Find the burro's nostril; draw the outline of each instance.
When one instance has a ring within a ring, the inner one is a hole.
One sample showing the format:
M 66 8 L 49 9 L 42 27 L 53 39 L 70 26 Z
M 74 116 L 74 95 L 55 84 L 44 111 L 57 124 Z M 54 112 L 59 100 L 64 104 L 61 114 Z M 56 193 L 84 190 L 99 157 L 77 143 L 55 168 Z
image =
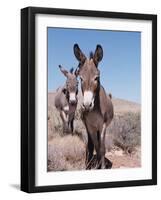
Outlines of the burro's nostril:
M 76 100 L 72 100 L 72 102 L 70 99 L 69 103 L 73 105 L 74 105 L 78 102 Z
M 88 103 L 85 104 L 84 102 L 82 105 L 83 109 L 87 110 L 87 111 L 91 109 L 92 107 L 92 102 L 90 103 L 86 104 Z
M 87 109 L 84 103 L 82 103 L 82 109 L 85 110 Z

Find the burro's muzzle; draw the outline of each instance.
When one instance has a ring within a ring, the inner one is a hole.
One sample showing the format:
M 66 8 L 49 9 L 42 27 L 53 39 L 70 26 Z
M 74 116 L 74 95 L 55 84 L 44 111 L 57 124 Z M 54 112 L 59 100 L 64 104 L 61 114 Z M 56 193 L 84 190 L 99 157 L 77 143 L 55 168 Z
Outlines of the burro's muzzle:
M 84 93 L 83 100 L 83 104 L 82 105 L 84 110 L 89 111 L 91 111 L 93 109 L 94 105 L 94 95 L 92 91 L 85 91 Z
M 76 94 L 73 92 L 69 94 L 69 103 L 73 105 L 75 105 L 77 102 Z

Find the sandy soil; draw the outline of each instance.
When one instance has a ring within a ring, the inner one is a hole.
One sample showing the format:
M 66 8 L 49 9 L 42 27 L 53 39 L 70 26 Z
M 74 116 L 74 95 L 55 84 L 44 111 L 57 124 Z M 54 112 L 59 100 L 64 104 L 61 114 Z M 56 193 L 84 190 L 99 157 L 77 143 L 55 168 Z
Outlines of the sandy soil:
M 126 154 L 121 150 L 117 150 L 109 152 L 106 153 L 106 157 L 113 163 L 112 168 L 134 168 L 141 167 L 141 160 L 140 153 L 140 149 L 139 147 L 136 151 L 131 154 Z

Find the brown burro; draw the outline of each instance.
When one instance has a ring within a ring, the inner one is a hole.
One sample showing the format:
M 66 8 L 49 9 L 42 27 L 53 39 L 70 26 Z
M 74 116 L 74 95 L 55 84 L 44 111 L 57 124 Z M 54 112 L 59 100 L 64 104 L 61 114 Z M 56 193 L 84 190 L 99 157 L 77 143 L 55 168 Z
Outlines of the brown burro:
M 61 118 L 63 122 L 63 131 L 67 133 L 72 132 L 73 134 L 73 123 L 75 115 L 75 111 L 77 106 L 77 102 L 78 86 L 77 76 L 73 71 L 73 67 L 68 73 L 68 71 L 64 69 L 61 65 L 59 65 L 60 71 L 64 74 L 67 79 L 66 78 L 66 83 L 64 87 L 62 87 L 58 88 L 56 93 L 55 100 L 55 107 L 59 110 Z
M 111 101 L 111 95 L 107 96 L 105 91 L 103 87 L 101 86 L 100 81 L 100 72 L 98 68 L 98 63 L 102 60 L 103 56 L 103 50 L 101 45 L 97 45 L 94 53 L 90 52 L 90 58 L 87 58 L 84 54 L 76 43 L 73 48 L 74 49 L 74 53 L 79 63 L 76 73 L 80 76 L 81 84 L 81 88 L 83 97 L 82 110 L 82 115 L 83 121 L 87 130 L 88 140 L 86 148 L 86 169 L 91 169 L 90 165 L 91 165 L 92 160 L 95 160 L 94 168 L 99 169 L 103 169 L 107 168 L 107 161 L 110 162 L 109 160 L 105 158 L 105 136 L 106 130 L 108 126 L 111 122 L 114 114 L 113 109 L 113 105 Z M 96 155 L 94 155 L 94 147 L 96 151 Z M 112 167 L 112 162 L 111 165 Z

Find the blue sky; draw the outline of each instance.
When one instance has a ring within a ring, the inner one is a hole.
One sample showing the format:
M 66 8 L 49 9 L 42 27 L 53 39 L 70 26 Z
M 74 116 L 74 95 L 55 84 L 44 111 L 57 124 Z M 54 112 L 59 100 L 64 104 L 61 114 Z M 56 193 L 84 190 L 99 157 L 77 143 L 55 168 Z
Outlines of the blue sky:
M 108 31 L 98 30 L 76 29 L 54 28 L 48 28 L 48 91 L 53 91 L 60 86 L 64 84 L 66 79 L 60 71 L 57 65 L 61 64 L 65 68 L 69 70 L 72 67 L 76 68 L 78 66 L 78 62 L 75 57 L 73 51 L 73 46 L 76 42 L 87 57 L 90 51 L 94 51 L 97 44 L 101 44 L 103 48 L 104 55 L 102 60 L 99 64 L 101 84 L 103 85 L 106 90 L 106 92 L 110 92 L 115 97 L 132 101 L 140 103 L 141 101 L 141 32 Z

